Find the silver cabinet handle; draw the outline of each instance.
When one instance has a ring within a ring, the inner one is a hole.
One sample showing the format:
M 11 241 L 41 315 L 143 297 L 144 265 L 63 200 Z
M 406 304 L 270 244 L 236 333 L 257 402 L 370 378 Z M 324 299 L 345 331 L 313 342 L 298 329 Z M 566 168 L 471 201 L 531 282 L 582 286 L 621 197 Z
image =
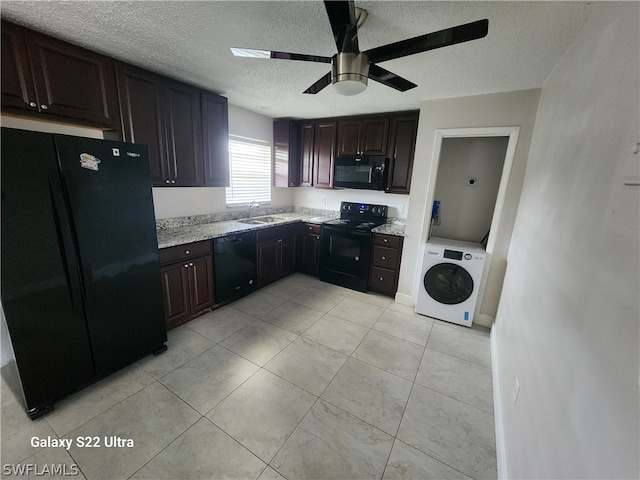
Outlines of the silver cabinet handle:
M 168 184 L 170 183 L 170 180 L 167 179 L 166 181 L 165 179 L 165 183 Z
M 379 280 L 382 281 L 385 279 L 383 277 L 379 277 Z
M 187 264 L 190 266 L 191 266 L 195 265 L 192 263 Z
M 278 239 L 277 242 L 280 243 L 284 240 L 281 239 Z
M 37 106 L 38 105 L 34 102 L 29 102 L 29 106 L 33 108 L 36 108 Z
M 185 263 L 184 268 L 188 268 L 189 266 L 190 265 L 186 264 Z
M 355 261 L 359 261 L 360 259 L 360 257 L 359 256 L 355 256 L 354 259 Z
M 49 107 L 45 104 L 43 104 L 39 107 L 43 110 L 47 110 L 48 108 Z
M 388 243 L 388 239 L 384 238 L 383 241 L 384 243 Z
M 171 184 L 175 184 L 177 182 L 175 180 L 171 180 Z
M 186 250 L 183 252 L 187 255 L 189 255 L 190 254 L 190 250 Z
M 382 260 L 386 260 L 386 256 L 382 256 Z

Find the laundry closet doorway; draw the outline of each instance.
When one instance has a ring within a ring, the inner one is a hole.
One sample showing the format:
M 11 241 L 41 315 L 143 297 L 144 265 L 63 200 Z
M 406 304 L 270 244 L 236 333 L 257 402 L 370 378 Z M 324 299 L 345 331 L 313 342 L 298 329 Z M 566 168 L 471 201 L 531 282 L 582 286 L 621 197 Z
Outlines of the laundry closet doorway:
M 435 236 L 479 243 L 489 233 L 483 244 L 487 252 L 475 316 L 483 326 L 491 326 L 493 312 L 488 316 L 481 314 L 484 291 L 488 284 L 491 291 L 490 298 L 499 297 L 505 270 L 504 262 L 493 265 L 493 253 L 496 242 L 509 242 L 512 231 L 511 226 L 501 224 L 520 128 L 514 127 L 498 127 L 437 129 L 429 178 L 429 185 L 427 194 L 428 212 L 436 199 L 440 201 L 440 220 L 439 225 L 427 215 L 423 228 L 427 233 L 427 239 Z M 470 178 L 475 180 L 474 185 L 468 185 Z M 437 192 L 442 198 L 436 197 Z
M 509 137 L 455 137 L 457 138 L 443 138 L 434 196 L 437 206 L 437 217 L 432 220 L 430 236 L 479 243 L 487 240 L 498 194 Z

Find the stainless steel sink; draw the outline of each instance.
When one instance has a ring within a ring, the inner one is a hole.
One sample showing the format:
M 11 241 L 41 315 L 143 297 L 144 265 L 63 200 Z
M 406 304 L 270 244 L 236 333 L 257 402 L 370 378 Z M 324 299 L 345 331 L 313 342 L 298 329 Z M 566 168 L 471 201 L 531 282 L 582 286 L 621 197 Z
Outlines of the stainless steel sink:
M 267 224 L 281 221 L 285 220 L 283 218 L 275 216 L 265 216 L 261 217 L 257 217 L 253 218 L 241 219 L 237 220 L 238 222 L 248 224 L 254 225 L 263 224 Z

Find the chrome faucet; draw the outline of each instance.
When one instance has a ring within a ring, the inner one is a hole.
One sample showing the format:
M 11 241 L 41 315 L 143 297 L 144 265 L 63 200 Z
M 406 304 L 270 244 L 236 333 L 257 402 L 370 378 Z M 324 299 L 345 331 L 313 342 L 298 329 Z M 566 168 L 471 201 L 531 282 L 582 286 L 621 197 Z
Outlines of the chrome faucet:
M 251 201 L 249 204 L 249 209 L 255 209 L 259 207 L 260 205 L 255 201 Z

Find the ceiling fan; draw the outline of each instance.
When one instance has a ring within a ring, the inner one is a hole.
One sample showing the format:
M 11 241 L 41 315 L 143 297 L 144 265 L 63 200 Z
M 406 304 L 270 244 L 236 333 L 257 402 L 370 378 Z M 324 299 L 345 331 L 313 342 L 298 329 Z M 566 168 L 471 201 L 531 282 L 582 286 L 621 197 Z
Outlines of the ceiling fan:
M 368 78 L 402 92 L 412 89 L 417 85 L 381 67 L 377 63 L 485 37 L 488 32 L 488 20 L 484 19 L 374 48 L 363 52 L 359 50 L 357 29 L 363 24 L 367 14 L 366 10 L 355 7 L 353 0 L 324 0 L 338 52 L 332 57 L 231 47 L 234 56 L 256 58 L 270 58 L 327 63 L 331 63 L 333 69 L 303 92 L 309 94 L 316 94 L 332 82 L 337 93 L 344 95 L 355 95 L 361 93 L 366 89 Z

